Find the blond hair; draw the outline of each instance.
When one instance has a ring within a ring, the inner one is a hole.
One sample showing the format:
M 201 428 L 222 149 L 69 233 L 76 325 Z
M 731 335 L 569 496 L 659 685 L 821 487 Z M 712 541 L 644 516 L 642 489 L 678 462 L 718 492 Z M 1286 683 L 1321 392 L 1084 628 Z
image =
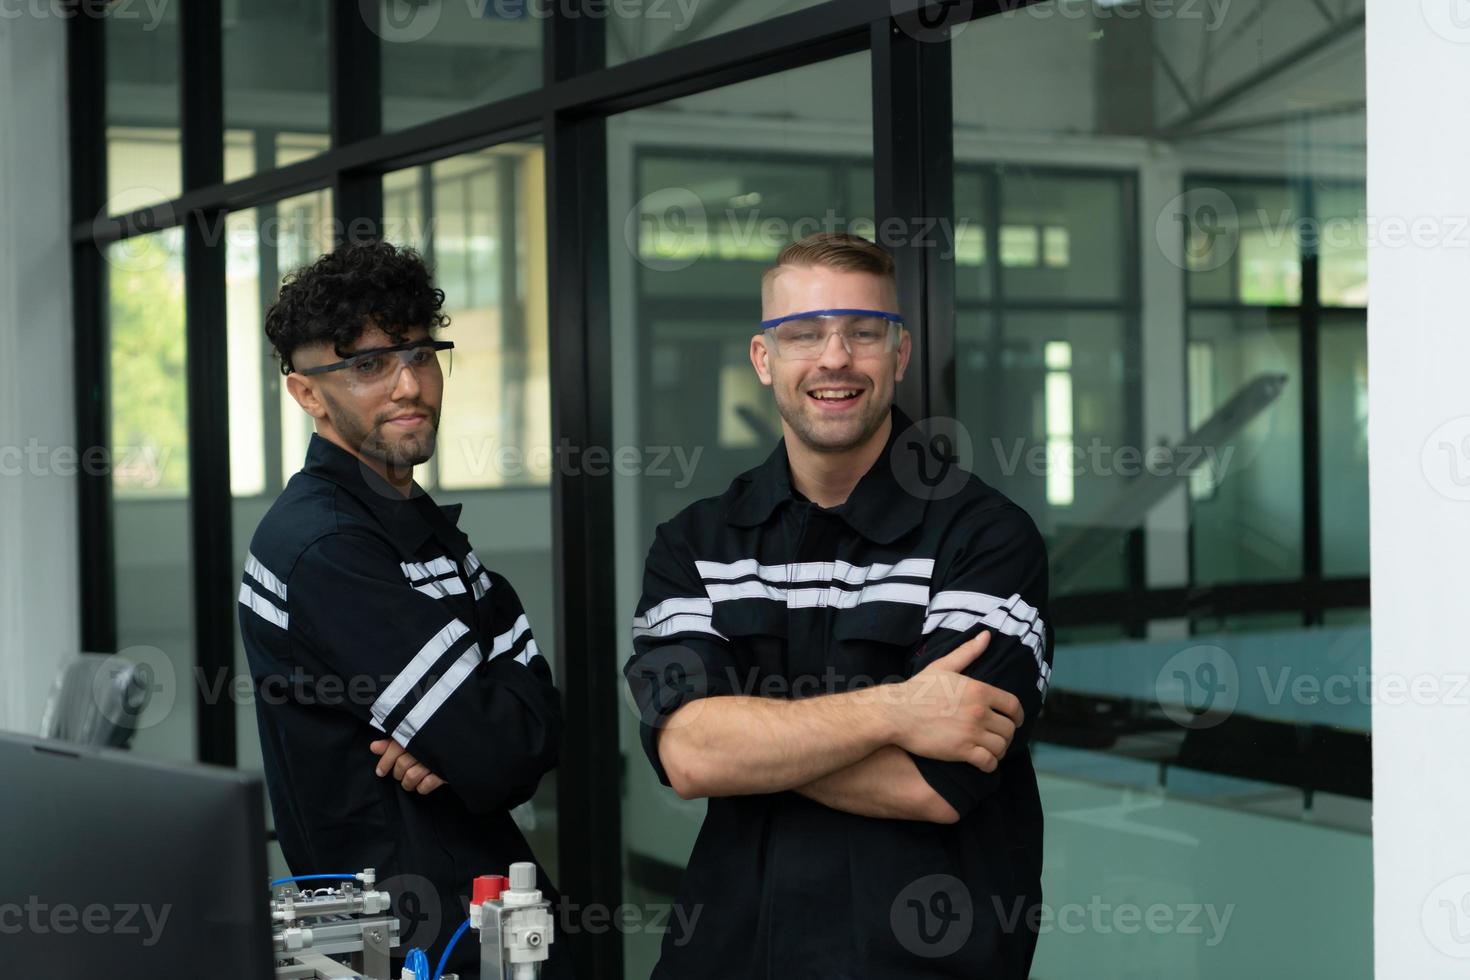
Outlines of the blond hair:
M 843 271 L 866 273 L 885 279 L 896 294 L 896 279 L 894 261 L 885 248 L 863 237 L 843 232 L 818 232 L 787 245 L 779 254 L 774 265 L 766 270 L 762 277 L 762 302 L 769 302 L 773 281 L 783 268 L 820 266 Z

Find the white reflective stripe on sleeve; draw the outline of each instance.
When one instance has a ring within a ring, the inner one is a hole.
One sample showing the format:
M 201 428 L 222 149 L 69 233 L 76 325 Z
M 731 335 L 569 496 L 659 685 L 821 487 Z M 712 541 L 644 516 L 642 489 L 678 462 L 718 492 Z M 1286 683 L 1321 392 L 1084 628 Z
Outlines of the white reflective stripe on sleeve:
M 913 558 L 902 560 L 894 564 L 878 564 L 858 566 L 842 561 L 764 565 L 751 558 L 728 563 L 696 561 L 696 570 L 706 582 L 728 581 L 753 575 L 769 583 L 777 584 L 801 582 L 840 582 L 852 585 L 859 585 L 890 577 L 928 578 L 932 576 L 934 560 Z
M 415 590 L 434 598 L 444 598 L 450 595 L 465 594 L 467 590 L 463 582 L 457 577 L 458 576 L 428 582 L 414 587 Z
M 634 639 L 646 637 L 659 638 L 682 632 L 701 632 L 713 635 L 722 639 L 727 638 L 712 626 L 712 617 L 691 613 L 687 614 L 677 614 L 664 619 L 654 626 L 634 626 L 632 635 Z
M 492 660 L 510 650 L 515 644 L 530 628 L 528 619 L 525 614 L 521 614 L 511 628 L 495 638 L 488 659 Z
M 787 590 L 785 600 L 788 608 L 829 607 L 843 609 L 852 608 L 868 602 L 895 602 L 923 606 L 929 603 L 929 590 L 927 586 L 903 583 L 882 583 L 875 585 L 869 585 L 858 591 L 849 591 L 834 587 L 809 589 L 799 588 Z
M 457 571 L 456 565 L 447 556 L 441 556 L 426 562 L 400 563 L 401 568 L 406 576 L 413 580 L 418 580 L 450 574 Z
M 268 569 L 251 553 L 247 553 L 244 571 L 267 589 L 283 600 L 287 599 L 287 587 L 285 583 Z
M 468 627 L 457 619 L 453 619 L 425 644 L 404 669 L 394 679 L 372 705 L 371 715 L 382 724 L 403 698 L 424 676 L 427 672 L 450 647 L 468 632 Z
M 635 628 L 647 628 L 655 626 L 665 619 L 678 614 L 694 614 L 709 617 L 713 611 L 713 603 L 709 598 L 677 597 L 665 600 L 652 607 L 640 616 L 635 617 L 633 624 Z
M 1052 670 L 1045 660 L 1045 624 L 1039 617 L 1037 608 L 1028 604 L 1017 593 L 1005 599 L 983 593 L 950 591 L 937 594 L 930 606 L 922 630 L 924 636 L 939 628 L 963 632 L 980 625 L 985 625 L 1017 638 L 1031 650 L 1038 669 L 1038 688 L 1044 696 Z
M 414 736 L 473 671 L 480 661 L 482 655 L 476 643 L 470 646 L 438 679 L 394 730 L 393 739 L 406 748 Z
M 289 629 L 289 615 L 264 597 L 253 591 L 247 583 L 242 583 L 241 590 L 239 594 L 239 601 L 262 618 L 283 629 Z
M 535 640 L 533 638 L 524 650 L 515 658 L 518 662 L 528 665 L 533 658 L 541 654 Z

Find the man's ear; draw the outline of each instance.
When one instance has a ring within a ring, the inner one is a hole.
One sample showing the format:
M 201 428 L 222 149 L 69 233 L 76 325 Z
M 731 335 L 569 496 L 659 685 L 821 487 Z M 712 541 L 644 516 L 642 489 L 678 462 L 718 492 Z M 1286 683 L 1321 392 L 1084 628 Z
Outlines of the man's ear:
M 912 351 L 911 335 L 907 328 L 902 328 L 900 346 L 897 351 L 897 363 L 895 375 L 895 382 L 903 381 Z
M 318 420 L 325 419 L 328 413 L 326 406 L 315 387 L 308 377 L 293 371 L 285 377 L 286 389 L 307 414 Z
M 769 360 L 772 355 L 768 342 L 764 334 L 758 334 L 752 337 L 749 353 L 751 362 L 762 384 L 768 387 L 773 383 L 772 373 L 769 364 Z

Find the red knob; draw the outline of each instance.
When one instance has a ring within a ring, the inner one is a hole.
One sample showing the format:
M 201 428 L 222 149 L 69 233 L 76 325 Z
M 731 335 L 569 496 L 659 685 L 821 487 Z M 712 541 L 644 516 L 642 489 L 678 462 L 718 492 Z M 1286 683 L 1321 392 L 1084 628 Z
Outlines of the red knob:
M 498 900 L 502 892 L 509 887 L 509 882 L 507 877 L 500 875 L 483 875 L 475 878 L 473 882 L 471 904 L 478 905 L 490 900 Z

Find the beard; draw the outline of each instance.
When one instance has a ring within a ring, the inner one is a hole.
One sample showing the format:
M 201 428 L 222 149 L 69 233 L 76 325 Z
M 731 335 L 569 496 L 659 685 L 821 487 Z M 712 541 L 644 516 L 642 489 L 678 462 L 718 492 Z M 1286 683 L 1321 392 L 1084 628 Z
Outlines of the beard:
M 811 400 L 803 391 L 786 391 L 779 386 L 775 387 L 775 399 L 779 413 L 797 439 L 813 451 L 832 453 L 846 452 L 866 444 L 880 429 L 890 414 L 892 398 L 882 399 L 864 380 L 852 385 L 866 392 L 867 398 L 865 406 L 859 413 L 841 420 L 823 418 L 816 413 L 820 411 L 810 404 Z M 847 383 L 855 379 L 838 377 L 819 379 L 821 383 Z
M 369 422 L 345 410 L 332 399 L 326 397 L 332 424 L 346 441 L 363 455 L 380 461 L 392 469 L 406 469 L 425 463 L 433 456 L 436 446 L 439 415 L 437 410 L 422 404 L 397 408 L 391 414 L 401 414 L 406 409 L 426 415 L 426 422 L 418 432 L 401 434 L 391 438 L 385 429 L 388 413 Z

